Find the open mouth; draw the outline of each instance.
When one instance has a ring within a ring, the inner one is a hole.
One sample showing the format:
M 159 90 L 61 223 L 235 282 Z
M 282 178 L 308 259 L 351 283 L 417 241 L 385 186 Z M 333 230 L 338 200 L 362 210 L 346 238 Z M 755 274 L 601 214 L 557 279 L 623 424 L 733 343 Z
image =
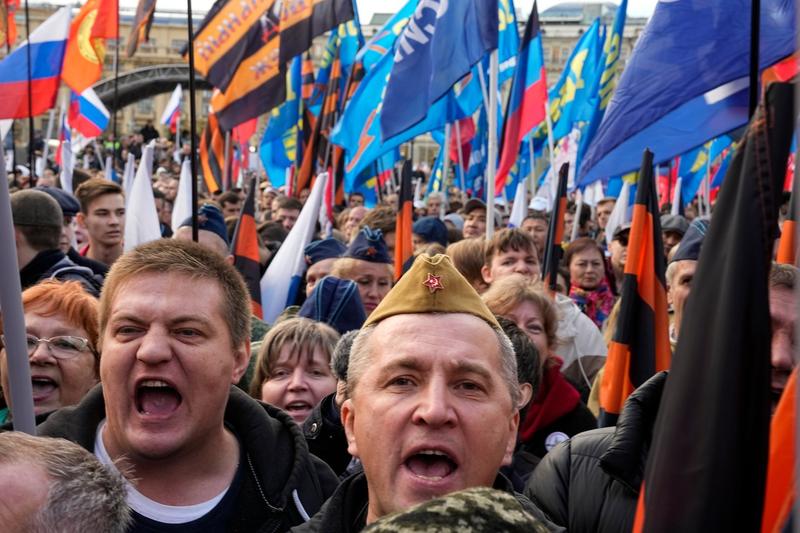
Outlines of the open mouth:
M 40 376 L 34 376 L 32 379 L 32 393 L 34 401 L 39 400 L 46 397 L 58 388 L 57 383 L 52 379 Z
M 141 414 L 159 416 L 168 416 L 177 410 L 182 402 L 182 398 L 180 394 L 173 386 L 166 382 L 159 380 L 144 380 L 137 385 L 135 397 L 137 410 Z
M 411 455 L 404 461 L 404 466 L 414 475 L 420 478 L 431 481 L 439 481 L 453 474 L 458 468 L 457 462 L 450 457 L 450 455 L 440 450 L 422 450 Z

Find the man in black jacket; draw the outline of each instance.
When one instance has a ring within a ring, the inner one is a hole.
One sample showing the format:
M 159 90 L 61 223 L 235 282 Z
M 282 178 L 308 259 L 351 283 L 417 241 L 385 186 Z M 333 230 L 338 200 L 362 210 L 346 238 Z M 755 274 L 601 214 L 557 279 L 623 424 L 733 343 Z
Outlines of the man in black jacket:
M 89 293 L 98 296 L 102 285 L 102 278 L 96 277 L 91 269 L 74 264 L 59 247 L 63 224 L 63 213 L 57 201 L 49 195 L 39 190 L 25 190 L 11 194 L 11 207 L 21 284 L 23 290 L 41 281 L 52 278 L 62 281 L 76 280 L 80 282 Z
M 110 270 L 100 304 L 100 383 L 78 406 L 54 412 L 39 429 L 39 435 L 64 437 L 85 446 L 107 465 L 123 464 L 128 481 L 128 502 L 133 511 L 135 531 L 284 531 L 313 515 L 335 488 L 336 478 L 327 466 L 309 454 L 301 431 L 286 414 L 253 400 L 233 386 L 246 370 L 250 355 L 249 335 L 250 315 L 249 295 L 241 277 L 224 258 L 196 243 L 171 240 L 159 240 L 140 246 L 118 259 Z
M 350 454 L 360 460 L 364 470 L 346 479 L 318 514 L 295 531 L 356 532 L 385 515 L 402 511 L 427 500 L 471 487 L 487 486 L 514 493 L 510 483 L 497 470 L 510 462 L 515 446 L 521 400 L 513 348 L 498 322 L 466 280 L 455 269 L 447 256 L 420 255 L 412 267 L 372 313 L 356 338 L 350 352 L 346 384 L 346 398 L 340 410 Z M 544 516 L 525 496 L 517 495 L 521 505 L 533 516 L 544 520 Z

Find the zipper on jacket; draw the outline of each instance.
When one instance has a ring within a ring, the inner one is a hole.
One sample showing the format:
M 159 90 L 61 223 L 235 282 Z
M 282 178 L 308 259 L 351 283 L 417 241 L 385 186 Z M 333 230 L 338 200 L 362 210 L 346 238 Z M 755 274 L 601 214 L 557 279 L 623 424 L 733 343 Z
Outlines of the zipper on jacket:
M 249 454 L 246 454 L 246 456 L 249 468 L 257 487 L 258 491 L 266 505 L 272 512 L 279 513 L 285 510 L 282 508 L 278 508 L 270 504 L 264 493 L 251 461 Z

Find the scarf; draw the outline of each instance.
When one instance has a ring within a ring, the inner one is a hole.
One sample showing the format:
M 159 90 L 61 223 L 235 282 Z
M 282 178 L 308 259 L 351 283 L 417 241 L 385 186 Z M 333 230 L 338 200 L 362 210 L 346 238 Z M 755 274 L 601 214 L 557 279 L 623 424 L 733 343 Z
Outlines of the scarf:
M 595 290 L 585 290 L 574 284 L 570 286 L 569 296 L 573 300 L 583 313 L 587 315 L 598 327 L 602 329 L 603 324 L 610 313 L 615 302 L 615 298 L 609 287 L 607 280 L 603 279 L 600 285 Z
M 519 432 L 522 442 L 529 442 L 539 430 L 548 426 L 563 416 L 574 410 L 580 401 L 580 396 L 576 389 L 562 376 L 560 369 L 563 363 L 560 359 L 553 357 L 557 363 L 544 369 L 540 387 L 523 422 Z

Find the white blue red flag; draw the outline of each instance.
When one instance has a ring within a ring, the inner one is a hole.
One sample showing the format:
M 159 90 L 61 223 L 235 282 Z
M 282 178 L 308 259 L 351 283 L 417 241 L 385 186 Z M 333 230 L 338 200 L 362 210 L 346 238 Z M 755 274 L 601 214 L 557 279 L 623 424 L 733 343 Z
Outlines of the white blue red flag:
M 0 119 L 12 119 L 29 117 L 29 105 L 33 116 L 38 115 L 53 107 L 55 103 L 61 77 L 61 71 L 70 24 L 70 7 L 65 7 L 60 9 L 31 33 L 30 38 L 0 62 Z M 31 73 L 30 92 L 28 84 L 28 46 L 31 59 Z
M 547 85 L 537 7 L 535 1 L 527 23 L 518 60 L 518 65 L 513 78 L 511 91 L 507 107 L 502 150 L 500 162 L 496 177 L 496 191 L 503 191 L 508 176 L 517 158 L 520 145 L 525 136 L 544 120 L 547 98 Z
M 69 121 L 70 126 L 86 138 L 89 139 L 99 136 L 104 131 L 108 124 L 111 115 L 92 88 L 88 88 L 78 95 L 70 90 Z
M 306 266 L 304 251 L 305 246 L 311 242 L 319 215 L 328 174 L 324 173 L 318 175 L 313 185 L 311 192 L 302 209 L 295 225 L 278 251 L 260 281 L 261 297 L 264 321 L 271 324 L 286 307 L 294 303 Z
M 171 131 L 175 130 L 177 122 L 180 116 L 180 112 L 182 99 L 182 88 L 181 84 L 177 84 L 162 114 L 160 122 L 164 125 L 170 126 Z
M 429 107 L 452 88 L 488 51 L 498 47 L 498 0 L 430 0 L 419 3 L 413 16 L 395 44 L 394 63 L 386 90 L 380 124 L 383 139 L 388 139 L 410 128 L 426 117 Z

